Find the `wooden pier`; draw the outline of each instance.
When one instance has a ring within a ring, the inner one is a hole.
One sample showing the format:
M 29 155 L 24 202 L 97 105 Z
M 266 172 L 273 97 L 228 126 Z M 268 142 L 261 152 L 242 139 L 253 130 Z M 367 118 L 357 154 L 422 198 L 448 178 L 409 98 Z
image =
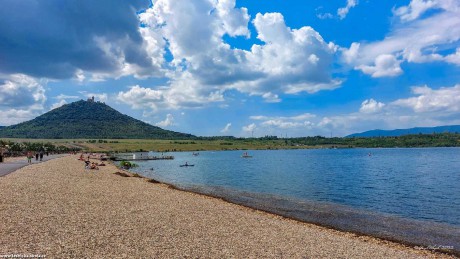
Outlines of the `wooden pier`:
M 146 156 L 148 157 L 142 156 L 138 157 L 130 156 L 113 156 L 109 158 L 113 161 L 138 161 L 157 160 L 173 160 L 174 158 L 174 156 L 158 156 L 160 157 L 154 156 Z

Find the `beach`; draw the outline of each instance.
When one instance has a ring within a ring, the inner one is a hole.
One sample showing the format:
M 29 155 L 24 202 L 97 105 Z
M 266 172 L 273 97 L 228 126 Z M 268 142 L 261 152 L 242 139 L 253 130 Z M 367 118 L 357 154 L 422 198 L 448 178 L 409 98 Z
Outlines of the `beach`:
M 171 188 L 167 185 L 147 182 L 144 178 L 119 176 L 113 172 L 122 172 L 113 165 L 101 166 L 99 170 L 84 170 L 84 162 L 77 160 L 79 156 L 66 156 L 26 167 L 0 178 L 2 197 L 0 204 L 0 255 L 19 254 L 44 255 L 49 258 L 122 258 L 126 257 L 163 258 L 177 257 L 210 258 L 224 257 L 239 258 L 387 258 L 449 258 L 450 256 L 374 238 L 330 229 L 289 219 L 226 202 L 222 200 Z

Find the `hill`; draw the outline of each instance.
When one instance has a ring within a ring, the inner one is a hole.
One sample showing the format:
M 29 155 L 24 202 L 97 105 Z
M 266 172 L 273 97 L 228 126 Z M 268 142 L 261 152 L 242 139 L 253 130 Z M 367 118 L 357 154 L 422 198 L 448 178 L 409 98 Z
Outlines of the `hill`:
M 103 103 L 90 100 L 86 101 L 83 100 L 67 104 L 52 110 L 32 120 L 6 127 L 0 128 L 0 137 L 21 138 L 67 139 L 88 138 L 117 139 L 192 139 L 196 136 L 162 129 L 151 125 L 123 114 Z
M 367 131 L 361 133 L 357 133 L 346 136 L 347 137 L 379 137 L 394 136 L 398 136 L 418 134 L 444 133 L 448 132 L 452 133 L 456 133 L 460 132 L 460 125 L 452 125 L 448 126 L 428 127 L 418 127 L 406 129 L 384 130 L 379 130 L 379 129 Z

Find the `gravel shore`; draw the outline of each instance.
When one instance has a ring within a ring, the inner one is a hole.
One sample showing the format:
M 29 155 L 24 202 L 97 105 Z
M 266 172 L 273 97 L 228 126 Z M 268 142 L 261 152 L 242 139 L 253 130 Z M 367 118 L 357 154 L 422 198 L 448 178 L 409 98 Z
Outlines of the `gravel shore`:
M 69 156 L 25 167 L 0 179 L 0 187 L 2 198 L 0 202 L 0 255 L 18 254 L 27 255 L 44 255 L 48 258 L 169 258 L 173 257 L 214 258 L 367 258 L 418 258 L 422 257 L 437 258 L 449 256 L 411 248 L 399 244 L 337 231 L 284 218 L 197 194 L 176 190 L 162 184 L 149 183 L 143 178 L 118 176 L 113 173 L 119 170 L 112 165 L 102 167 L 98 170 L 85 170 L 83 162 L 77 160 L 78 156 Z

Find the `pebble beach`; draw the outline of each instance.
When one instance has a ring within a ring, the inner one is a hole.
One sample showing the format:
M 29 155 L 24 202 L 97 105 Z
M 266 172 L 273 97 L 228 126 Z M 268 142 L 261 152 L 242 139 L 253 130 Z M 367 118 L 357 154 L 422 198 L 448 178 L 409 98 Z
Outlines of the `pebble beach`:
M 0 255 L 40 255 L 49 258 L 172 258 L 182 257 L 203 258 L 386 258 L 451 258 L 452 256 L 414 248 L 383 240 L 330 229 L 289 219 L 226 202 L 222 200 L 198 194 L 177 190 L 165 184 L 152 183 L 141 177 L 124 177 L 114 173 L 121 171 L 113 165 L 101 166 L 99 170 L 86 170 L 83 162 L 78 160 L 78 156 L 72 155 L 25 167 L 0 178 L 1 199 L 0 204 Z

